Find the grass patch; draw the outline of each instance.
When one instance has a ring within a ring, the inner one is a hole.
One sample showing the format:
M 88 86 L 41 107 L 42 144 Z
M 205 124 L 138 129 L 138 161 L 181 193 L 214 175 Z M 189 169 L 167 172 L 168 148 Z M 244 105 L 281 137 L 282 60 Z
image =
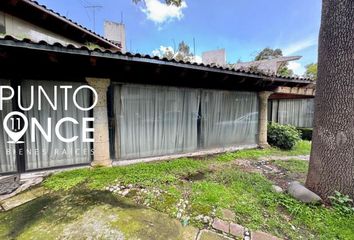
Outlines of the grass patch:
M 235 212 L 237 222 L 252 229 L 259 229 L 284 238 L 293 239 L 354 239 L 354 215 L 342 215 L 338 211 L 320 206 L 314 206 L 301 203 L 284 194 L 274 193 L 271 188 L 272 184 L 266 177 L 258 173 L 243 172 L 232 164 L 223 164 L 236 159 L 256 159 L 268 156 L 282 156 L 305 155 L 310 153 L 310 141 L 300 141 L 293 150 L 285 151 L 273 148 L 262 150 L 258 149 L 244 150 L 231 153 L 221 154 L 199 159 L 191 159 L 185 158 L 162 162 L 136 164 L 130 166 L 106 168 L 80 169 L 56 174 L 48 178 L 44 183 L 46 187 L 55 190 L 66 190 L 76 188 L 101 189 L 117 180 L 125 184 L 132 184 L 163 189 L 165 193 L 159 196 L 147 195 L 146 198 L 152 207 L 171 216 L 176 217 L 176 206 L 181 199 L 187 199 L 190 203 L 183 214 L 191 217 L 190 223 L 196 226 L 202 226 L 192 218 L 199 215 L 210 216 L 215 208 L 218 217 L 221 213 L 221 209 L 228 208 Z M 274 164 L 292 173 L 306 173 L 308 165 L 307 161 L 293 160 L 286 161 L 273 161 Z M 203 178 L 192 177 L 203 173 Z
M 304 155 L 308 155 L 310 154 L 311 146 L 311 141 L 302 140 L 298 142 L 292 150 L 287 151 L 276 148 L 258 149 L 250 149 L 242 150 L 230 153 L 222 154 L 216 157 L 217 162 L 218 161 L 230 161 L 236 159 L 257 159 L 262 157 L 271 156 L 289 156 Z
M 281 194 L 272 192 L 271 187 L 272 183 L 262 175 L 257 173 L 247 173 L 231 167 L 209 175 L 209 179 L 204 180 L 200 182 L 193 183 L 192 200 L 192 215 L 203 214 L 211 210 L 211 206 L 218 209 L 225 208 L 232 209 L 236 214 L 236 221 L 240 224 L 248 227 L 252 229 L 257 229 L 271 233 L 280 237 L 286 237 L 290 239 L 354 239 L 354 231 L 351 227 L 354 222 L 354 215 L 343 215 L 334 209 L 304 204 L 292 198 L 286 194 Z
M 242 150 L 234 152 L 216 155 L 200 160 L 184 158 L 169 161 L 150 163 L 144 163 L 121 167 L 103 168 L 88 168 L 62 172 L 54 175 L 44 181 L 44 186 L 53 190 L 68 190 L 80 184 L 86 183 L 90 189 L 101 189 L 116 180 L 125 183 L 140 184 L 144 186 L 151 186 L 156 184 L 171 183 L 175 183 L 181 175 L 186 175 L 196 173 L 205 170 L 210 162 L 226 162 L 238 159 L 256 159 L 268 156 L 282 156 L 305 155 L 309 154 L 311 146 L 310 141 L 299 141 L 293 150 L 285 151 L 275 148 L 263 149 L 252 149 Z
M 290 172 L 291 173 L 307 173 L 308 171 L 309 163 L 308 161 L 298 160 L 285 160 L 287 161 L 279 160 L 273 160 L 272 163 Z
M 86 184 L 91 189 L 101 189 L 106 186 L 112 184 L 115 180 L 124 183 L 138 184 L 144 186 L 151 186 L 168 183 L 172 184 L 178 180 L 180 176 L 197 172 L 207 167 L 207 165 L 202 161 L 183 158 L 175 160 L 156 163 L 143 163 L 121 167 L 103 168 L 88 168 L 62 172 L 54 175 L 45 180 L 44 185 L 46 187 L 53 190 L 68 190 L 80 184 Z

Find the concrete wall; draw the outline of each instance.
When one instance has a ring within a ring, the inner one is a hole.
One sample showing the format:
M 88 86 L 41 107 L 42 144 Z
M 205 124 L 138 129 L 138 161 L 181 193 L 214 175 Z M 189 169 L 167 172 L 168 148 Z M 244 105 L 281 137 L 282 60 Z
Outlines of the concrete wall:
M 5 35 L 11 35 L 18 38 L 28 38 L 34 41 L 38 41 L 43 40 L 51 44 L 58 42 L 65 45 L 69 44 L 73 44 L 80 47 L 80 44 L 62 36 L 32 24 L 21 19 L 5 13 Z
M 215 50 L 207 51 L 202 53 L 202 62 L 205 64 L 215 64 L 220 66 L 224 66 L 226 63 L 226 54 L 225 49 L 218 49 L 220 50 Z
M 125 52 L 126 52 L 126 42 L 125 25 L 121 23 L 117 23 L 109 21 L 105 21 L 104 26 L 104 37 L 107 39 L 112 41 L 116 43 L 120 43 L 122 47 L 122 51 Z

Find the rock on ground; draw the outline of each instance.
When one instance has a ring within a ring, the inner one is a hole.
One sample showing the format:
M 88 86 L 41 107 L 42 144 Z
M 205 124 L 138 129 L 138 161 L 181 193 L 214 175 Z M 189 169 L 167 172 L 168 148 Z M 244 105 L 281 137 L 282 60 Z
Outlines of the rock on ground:
M 280 186 L 274 185 L 272 185 L 272 190 L 277 193 L 282 193 L 283 191 L 283 190 Z
M 321 200 L 321 198 L 316 194 L 305 187 L 298 182 L 296 181 L 294 181 L 290 183 L 288 187 L 288 193 L 293 197 L 296 199 L 305 203 L 313 203 L 320 202 Z

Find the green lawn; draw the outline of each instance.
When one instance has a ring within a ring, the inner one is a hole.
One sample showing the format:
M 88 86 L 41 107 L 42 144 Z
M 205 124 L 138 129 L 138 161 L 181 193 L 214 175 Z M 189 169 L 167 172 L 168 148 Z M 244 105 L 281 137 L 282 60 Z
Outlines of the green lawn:
M 146 204 L 175 218 L 178 211 L 177 206 L 182 199 L 188 202 L 180 218 L 183 223 L 200 227 L 204 227 L 204 223 L 197 216 L 221 216 L 221 209 L 231 209 L 235 214 L 235 222 L 255 230 L 259 229 L 277 236 L 290 239 L 354 239 L 354 215 L 344 215 L 333 209 L 321 206 L 316 206 L 300 203 L 284 193 L 276 193 L 272 191 L 272 182 L 260 173 L 244 170 L 232 160 L 245 159 L 255 162 L 263 157 L 277 155 L 280 160 L 282 156 L 303 155 L 309 154 L 310 148 L 310 142 L 302 141 L 291 151 L 282 151 L 274 148 L 263 150 L 245 150 L 195 159 L 185 158 L 162 162 L 136 164 L 130 166 L 107 168 L 81 169 L 59 173 L 48 178 L 44 183 L 45 187 L 55 191 L 72 193 L 80 189 L 105 193 L 105 187 L 110 186 L 117 182 L 124 184 L 131 184 L 150 190 L 146 193 L 138 195 L 128 195 L 131 199 L 137 202 Z M 295 160 L 281 161 L 276 160 L 271 163 L 291 173 L 305 174 L 308 162 Z M 154 194 L 154 188 L 163 190 L 162 194 Z M 11 212 L 6 215 L 8 220 L 13 218 Z M 0 215 L 0 222 L 4 217 Z M 2 229 L 0 227 L 0 237 Z
M 223 154 L 217 157 L 216 159 L 220 161 L 228 161 L 236 159 L 257 159 L 261 157 L 274 156 L 287 156 L 306 155 L 310 155 L 311 145 L 309 141 L 299 141 L 293 149 L 288 151 L 282 150 L 276 148 L 260 149 L 251 149 L 233 152 L 234 153 L 229 153 Z
M 308 169 L 308 163 L 307 161 L 299 160 L 293 160 L 292 159 L 284 161 L 280 160 L 276 160 L 272 161 L 275 165 L 280 167 L 291 173 L 307 173 Z

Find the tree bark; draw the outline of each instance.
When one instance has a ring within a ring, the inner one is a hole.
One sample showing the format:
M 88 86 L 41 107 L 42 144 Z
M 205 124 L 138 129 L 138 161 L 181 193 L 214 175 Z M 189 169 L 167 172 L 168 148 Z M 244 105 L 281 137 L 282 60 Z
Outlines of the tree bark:
M 313 139 L 309 171 L 306 184 L 308 188 L 320 195 L 325 200 L 336 191 L 347 194 L 354 199 L 354 0 L 323 0 L 321 26 L 319 39 L 318 72 L 318 77 L 316 89 L 314 125 Z

